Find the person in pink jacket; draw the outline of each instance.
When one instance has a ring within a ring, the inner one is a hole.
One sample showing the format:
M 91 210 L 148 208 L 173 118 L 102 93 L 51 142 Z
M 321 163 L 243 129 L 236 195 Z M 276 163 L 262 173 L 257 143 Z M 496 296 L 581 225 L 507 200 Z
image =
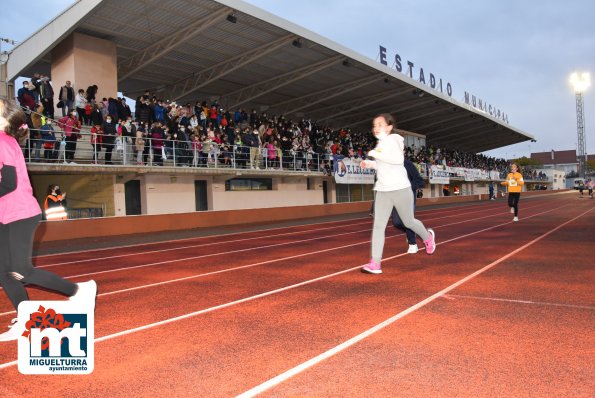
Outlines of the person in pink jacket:
M 19 140 L 25 140 L 29 133 L 24 112 L 13 102 L 0 99 L 0 270 L 0 285 L 17 311 L 20 303 L 29 299 L 25 288 L 26 284 L 34 285 L 69 296 L 71 300 L 78 300 L 94 307 L 97 287 L 94 281 L 74 284 L 53 273 L 33 267 L 31 260 L 34 232 L 41 218 L 41 210 L 32 190 Z M 25 325 L 14 319 L 7 332 L 0 334 L 0 341 L 17 340 L 25 330 Z
M 65 160 L 68 162 L 73 162 L 76 150 L 77 144 L 78 139 L 81 138 L 80 132 L 81 124 L 74 109 L 68 115 L 58 120 L 58 124 L 62 127 L 64 132 L 65 146 Z
M 268 167 L 271 168 L 277 168 L 279 163 L 277 146 L 276 145 L 276 141 L 270 140 L 264 145 L 267 150 Z

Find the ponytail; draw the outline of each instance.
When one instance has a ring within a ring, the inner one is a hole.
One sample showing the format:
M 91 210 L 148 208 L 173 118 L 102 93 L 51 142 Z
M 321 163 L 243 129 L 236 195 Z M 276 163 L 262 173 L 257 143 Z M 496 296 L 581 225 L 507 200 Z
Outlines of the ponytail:
M 16 139 L 21 143 L 24 141 L 29 134 L 29 127 L 27 123 L 27 117 L 21 108 L 13 101 L 0 99 L 0 117 L 6 119 L 6 124 L 4 127 L 6 133 Z

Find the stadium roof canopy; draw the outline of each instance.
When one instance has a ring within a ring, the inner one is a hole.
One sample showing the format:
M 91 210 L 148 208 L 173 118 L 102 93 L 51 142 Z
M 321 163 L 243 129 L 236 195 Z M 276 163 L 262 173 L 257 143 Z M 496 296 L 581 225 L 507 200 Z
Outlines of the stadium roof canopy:
M 8 81 L 37 72 L 49 74 L 52 49 L 71 33 L 76 32 L 114 42 L 117 48 L 118 90 L 133 98 L 147 90 L 164 99 L 174 100 L 180 103 L 217 99 L 221 106 L 232 111 L 239 107 L 285 116 L 294 120 L 305 117 L 330 126 L 369 130 L 371 119 L 376 113 L 387 112 L 395 115 L 400 129 L 425 135 L 429 144 L 471 152 L 480 152 L 532 139 L 531 135 L 514 128 L 507 123 L 431 88 L 408 76 L 301 27 L 244 2 L 235 0 L 82 0 L 77 2 L 11 51 L 7 65 Z

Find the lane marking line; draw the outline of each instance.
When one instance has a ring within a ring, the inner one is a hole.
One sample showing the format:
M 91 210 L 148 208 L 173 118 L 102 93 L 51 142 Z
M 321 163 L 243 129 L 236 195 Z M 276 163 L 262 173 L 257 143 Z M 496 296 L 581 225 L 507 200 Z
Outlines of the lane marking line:
M 536 301 L 526 300 L 513 299 L 509 299 L 493 297 L 486 297 L 466 295 L 449 294 L 442 297 L 450 300 L 454 300 L 458 298 L 465 299 L 479 300 L 490 301 L 503 302 L 534 305 L 545 306 L 566 307 L 564 308 L 582 309 L 595 310 L 595 306 L 577 305 L 571 304 L 557 303 Z
M 490 269 L 551 234 L 566 225 L 592 211 L 594 209 L 590 209 L 578 216 L 561 224 L 553 229 L 480 269 L 472 273 L 447 287 L 377 325 L 367 330 L 335 347 L 276 376 L 238 395 L 237 398 L 242 398 L 253 397 L 266 391 L 317 364 L 335 355 L 377 332 L 389 326 L 395 322 L 409 314 L 414 312 L 461 285 Z
M 63 255 L 100 251 L 115 250 L 123 248 L 133 248 L 143 246 L 157 245 L 165 243 L 180 242 L 192 240 L 201 240 L 210 238 L 227 237 L 238 235 L 242 235 L 260 232 L 265 232 L 302 227 L 310 227 L 319 225 L 345 223 L 362 220 L 372 220 L 368 217 L 355 217 L 351 219 L 330 221 L 312 223 L 308 223 L 290 226 L 285 226 L 269 228 L 258 229 L 251 231 L 234 232 L 226 234 L 217 234 L 205 236 L 173 239 L 155 242 L 138 243 L 134 244 L 92 249 L 88 250 L 79 250 L 67 252 L 53 253 L 34 256 L 35 259 L 39 258 L 52 257 Z M 460 207 L 453 207 L 455 208 L 439 209 L 421 209 L 415 213 L 417 214 L 434 212 L 447 213 L 455 212 L 461 209 Z M 496 203 L 485 203 L 485 205 L 496 205 Z M 284 220 L 283 222 L 289 222 L 293 220 Z M 330 227 L 324 229 L 337 228 L 335 227 Z M 250 238 L 245 238 L 245 240 L 252 239 Z M 236 241 L 244 240 L 243 238 Z
M 298 230 L 271 235 L 251 237 L 232 240 L 227 240 L 224 242 L 217 241 L 204 243 L 198 242 L 195 244 L 170 248 L 149 250 L 120 254 L 69 261 L 63 262 L 53 263 L 37 266 L 39 268 L 48 268 L 63 265 L 68 265 L 89 262 L 101 262 L 105 260 L 135 256 L 148 254 L 161 253 L 194 248 L 235 243 L 261 239 L 265 238 L 270 239 L 282 236 L 296 235 L 301 233 L 308 234 L 313 230 Z M 317 228 L 315 232 L 319 232 L 331 229 L 334 230 L 340 227 L 343 228 L 355 226 L 362 224 L 371 224 L 371 219 L 367 219 L 366 221 L 355 224 L 353 223 L 346 223 L 343 225 Z M 460 217 L 461 214 L 458 213 L 453 215 L 448 215 L 440 217 L 435 217 L 429 220 L 435 220 L 447 218 Z M 490 209 L 482 209 L 475 211 L 467 212 L 463 213 L 466 215 L 483 212 Z M 184 240 L 194 239 L 203 241 L 207 237 L 199 237 L 197 238 L 189 238 Z M 126 247 L 135 248 L 134 244 Z M 112 248 L 111 249 L 115 250 L 122 247 Z M 327 235 L 323 237 L 335 236 L 333 235 Z M 153 243 L 153 245 L 157 245 L 161 243 Z M 168 240 L 162 243 L 169 243 Z M 72 253 L 63 253 L 67 255 Z M 387 228 L 391 227 L 387 224 Z M 267 233 L 267 230 L 262 231 Z M 491 213 L 493 217 L 495 215 Z M 89 252 L 95 252 L 92 250 Z
M 122 271 L 172 263 L 177 262 L 199 259 L 221 255 L 227 255 L 235 253 L 279 246 L 290 245 L 296 243 L 308 242 L 315 240 L 325 239 L 338 236 L 362 233 L 371 231 L 371 229 L 360 230 L 316 237 L 309 237 L 308 239 L 298 240 L 276 244 L 267 245 L 229 251 L 206 254 L 202 254 L 198 256 L 187 257 L 144 264 L 92 272 L 81 274 L 65 276 L 64 278 L 75 278 L 113 272 Z M 472 219 L 460 221 L 439 225 L 432 228 L 435 229 L 461 224 L 488 218 L 496 217 L 500 214 L 491 214 L 486 216 L 476 217 Z M 568 206 L 570 205 L 564 205 L 557 208 L 552 209 L 530 216 L 524 217 L 527 219 Z M 405 235 L 401 232 L 395 235 L 387 236 L 387 239 Z M 357 243 L 361 244 L 369 242 L 369 238 L 368 240 Z M 512 223 L 512 221 L 499 224 L 504 225 Z
M 364 264 L 363 264 L 340 271 L 259 294 L 179 316 L 152 323 L 101 337 L 95 339 L 95 342 L 100 342 L 141 331 L 149 329 L 217 310 L 222 309 L 292 289 L 360 269 Z M 376 329 L 380 330 L 394 322 L 398 319 L 410 313 L 432 301 L 449 291 L 491 268 L 500 262 L 557 230 L 594 209 L 591 209 L 569 220 L 496 261 L 462 279 L 461 280 L 400 313 L 369 330 Z M 312 363 L 296 373 L 291 373 L 292 369 L 246 392 L 252 391 L 274 380 L 280 380 L 261 391 L 262 392 L 325 359 L 339 352 L 361 340 L 366 337 L 357 338 L 369 332 L 367 331 L 326 352 L 336 350 L 339 347 L 344 347 L 332 354 L 325 357 L 326 353 L 320 355 L 293 369 L 300 367 L 308 363 Z M 0 370 L 12 366 L 17 365 L 18 360 L 0 364 Z M 475 232 L 477 233 L 503 225 L 510 223 L 508 222 Z M 395 258 L 409 255 L 405 252 L 390 258 Z M 391 318 L 400 317 L 391 321 Z M 369 333 L 373 334 L 376 330 Z M 288 376 L 283 378 L 286 373 Z M 320 360 L 314 361 L 320 357 Z M 456 240 L 455 238 L 448 241 Z
M 369 239 L 364 241 L 314 252 L 309 252 L 287 257 L 225 269 L 211 272 L 192 275 L 185 277 L 143 285 L 111 292 L 101 293 L 97 296 L 111 295 L 110 294 L 120 293 L 173 283 L 190 279 L 247 268 L 274 262 L 316 254 L 323 252 L 341 249 L 362 244 L 370 243 Z M 123 271 L 157 265 L 169 264 L 176 262 L 197 259 L 217 255 L 223 255 L 231 252 L 225 252 L 180 259 L 159 262 L 96 272 L 64 277 L 70 279 L 80 277 L 119 271 Z M 453 238 L 449 240 L 441 241 L 437 245 L 443 244 L 470 236 L 479 233 L 501 226 L 513 223 L 509 221 Z M 436 229 L 444 227 L 492 217 L 494 215 L 455 222 L 434 227 Z M 560 207 L 552 209 L 526 217 L 526 219 L 538 216 L 568 206 L 560 206 Z M 394 259 L 407 253 L 402 253 L 397 255 L 383 258 L 382 261 L 386 261 Z M 15 310 L 0 313 L 0 316 L 9 315 L 17 312 Z M 386 239 L 391 239 L 405 234 L 403 232 L 396 235 L 386 236 Z M 344 234 L 349 234 L 369 230 L 361 230 Z M 246 251 L 252 249 L 242 249 Z

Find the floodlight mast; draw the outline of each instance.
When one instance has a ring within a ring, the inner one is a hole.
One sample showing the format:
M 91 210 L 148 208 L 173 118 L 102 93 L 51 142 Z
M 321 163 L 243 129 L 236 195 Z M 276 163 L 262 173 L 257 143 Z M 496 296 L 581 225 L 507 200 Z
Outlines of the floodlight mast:
M 570 82 L 574 88 L 576 99 L 577 127 L 577 152 L 579 165 L 578 170 L 579 177 L 585 178 L 586 168 L 586 154 L 585 131 L 584 108 L 584 101 L 583 94 L 590 85 L 590 75 L 588 72 L 578 73 L 574 72 L 570 77 Z

